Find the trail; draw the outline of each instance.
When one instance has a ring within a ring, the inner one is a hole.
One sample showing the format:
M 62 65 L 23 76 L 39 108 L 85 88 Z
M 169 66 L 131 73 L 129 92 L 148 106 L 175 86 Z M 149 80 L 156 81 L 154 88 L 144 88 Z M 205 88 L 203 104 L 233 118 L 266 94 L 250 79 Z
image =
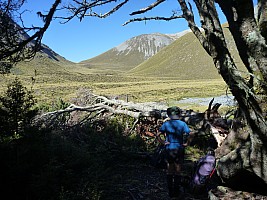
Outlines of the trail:
M 162 169 L 152 166 L 149 159 L 141 162 L 137 162 L 127 166 L 122 167 L 122 169 L 117 169 L 121 172 L 126 170 L 128 172 L 123 177 L 123 181 L 116 186 L 123 187 L 115 190 L 124 191 L 120 195 L 117 191 L 117 196 L 112 195 L 112 199 L 116 199 L 129 200 L 170 200 L 171 198 L 169 197 L 168 192 L 165 169 Z M 206 196 L 199 197 L 194 196 L 186 189 L 181 188 L 180 197 L 175 199 L 186 200 L 203 200 L 208 199 Z M 193 166 L 193 161 L 189 160 L 185 160 L 184 166 L 182 174 L 184 176 L 188 176 L 191 174 Z

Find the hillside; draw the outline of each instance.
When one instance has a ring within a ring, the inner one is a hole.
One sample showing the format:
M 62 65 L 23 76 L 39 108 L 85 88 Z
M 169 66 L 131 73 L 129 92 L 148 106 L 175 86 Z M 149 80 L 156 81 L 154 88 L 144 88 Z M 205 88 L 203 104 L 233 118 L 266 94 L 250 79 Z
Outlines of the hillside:
M 115 71 L 123 71 L 121 72 L 127 71 L 135 67 L 144 61 L 158 53 L 161 49 L 167 46 L 172 43 L 176 39 L 187 33 L 189 31 L 185 31 L 180 33 L 174 34 L 162 34 L 158 33 L 150 34 L 145 34 L 134 37 L 130 39 L 102 54 L 93 58 L 78 63 L 82 66 L 89 67 L 87 68 L 93 69 Z
M 36 53 L 35 57 L 33 59 L 24 61 L 19 63 L 15 66 L 13 67 L 11 72 L 14 74 L 19 75 L 28 75 L 32 73 L 32 71 L 36 70 L 42 74 L 44 73 L 44 74 L 48 72 L 47 70 L 55 70 L 55 71 L 59 70 L 61 71 L 60 67 L 73 64 L 75 64 L 58 54 L 46 45 L 44 44 L 43 43 L 40 51 Z
M 75 63 L 72 62 L 63 57 L 44 44 L 42 44 L 42 49 L 38 52 L 34 58 L 28 61 L 24 61 L 19 63 L 12 68 L 11 71 L 12 74 L 21 76 L 21 78 L 29 76 L 37 76 L 43 79 L 45 83 L 46 81 L 57 82 L 61 79 L 75 80 L 80 74 L 86 75 L 91 73 L 88 68 L 81 67 Z
M 191 32 L 178 39 L 174 42 L 160 51 L 159 53 L 147 60 L 128 72 L 128 74 L 139 76 L 145 75 L 145 76 L 168 77 L 175 77 L 183 80 L 194 79 L 208 79 L 221 78 L 214 66 L 212 59 L 206 52 L 200 44 L 196 37 Z M 229 48 L 232 53 L 233 51 L 234 59 L 238 59 L 238 63 L 242 63 L 237 52 L 234 42 L 226 25 L 224 25 L 224 31 Z M 238 67 L 242 67 L 242 65 Z

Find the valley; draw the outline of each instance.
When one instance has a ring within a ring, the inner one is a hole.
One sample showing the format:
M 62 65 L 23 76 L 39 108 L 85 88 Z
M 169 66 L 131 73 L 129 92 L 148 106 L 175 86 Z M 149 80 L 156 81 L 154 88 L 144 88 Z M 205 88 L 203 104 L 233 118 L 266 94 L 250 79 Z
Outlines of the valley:
M 18 77 L 28 89 L 32 89 L 34 95 L 37 99 L 39 104 L 51 104 L 59 99 L 61 99 L 67 102 L 72 102 L 75 98 L 79 98 L 79 93 L 83 90 L 89 90 L 98 95 L 102 95 L 114 98 L 116 97 L 121 100 L 126 100 L 134 102 L 163 102 L 170 105 L 183 98 L 198 97 L 210 97 L 219 96 L 225 94 L 226 87 L 222 79 L 181 80 L 170 77 L 159 78 L 142 76 L 131 76 L 119 74 L 106 74 L 104 73 L 100 74 L 90 70 L 83 70 L 83 73 L 74 73 L 74 71 L 66 71 L 65 68 L 64 73 L 54 72 L 50 74 L 38 74 L 34 76 L 32 71 L 32 76 L 28 75 L 15 75 L 15 74 L 2 77 L 1 91 L 5 91 L 5 84 L 11 81 L 16 77 Z M 207 109 L 205 105 L 203 109 Z
M 224 82 L 218 73 L 211 59 L 204 50 L 191 32 L 187 31 L 188 32 L 178 33 L 174 36 L 160 34 L 142 35 L 132 38 L 102 54 L 94 58 L 83 61 L 79 63 L 74 63 L 59 55 L 47 46 L 43 45 L 42 50 L 36 54 L 35 58 L 29 61 L 22 62 L 13 67 L 10 74 L 2 76 L 0 80 L 1 88 L 1 92 L 5 91 L 6 85 L 17 76 L 27 88 L 33 91 L 34 95 L 37 99 L 39 105 L 46 104 L 50 105 L 59 99 L 61 99 L 67 102 L 72 102 L 79 97 L 82 90 L 89 90 L 95 94 L 135 102 L 161 102 L 171 105 L 184 98 L 201 97 L 213 97 L 225 95 L 227 88 Z M 207 106 L 191 105 L 191 109 L 206 110 Z M 235 46 L 229 37 L 228 42 L 232 47 L 235 52 Z M 225 29 L 227 36 L 229 31 Z M 181 106 L 187 106 L 182 103 Z

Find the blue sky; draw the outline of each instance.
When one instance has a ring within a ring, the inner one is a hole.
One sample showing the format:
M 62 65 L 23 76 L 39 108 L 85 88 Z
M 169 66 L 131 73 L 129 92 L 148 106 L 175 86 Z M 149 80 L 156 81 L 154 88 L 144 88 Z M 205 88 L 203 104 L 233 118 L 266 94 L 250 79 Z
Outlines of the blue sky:
M 165 33 L 169 34 L 181 32 L 182 31 L 188 29 L 187 22 L 183 19 L 177 19 L 169 22 L 163 21 L 157 21 L 137 22 L 131 23 L 125 26 L 121 25 L 132 17 L 128 15 L 133 11 L 135 11 L 147 6 L 151 3 L 155 2 L 155 0 L 147 0 L 143 1 L 139 0 L 132 0 L 128 4 L 112 15 L 105 19 L 101 19 L 89 17 L 80 22 L 77 18 L 65 24 L 60 24 L 58 20 L 54 20 L 45 34 L 42 42 L 47 45 L 56 52 L 67 59 L 74 62 L 79 62 L 99 55 L 131 38 L 142 34 L 151 33 Z M 27 4 L 22 8 L 29 10 L 23 14 L 24 18 L 24 24 L 28 26 L 41 24 L 41 20 L 37 17 L 36 12 L 39 11 L 43 12 L 48 11 L 54 0 L 27 0 Z M 179 8 L 177 0 L 167 0 L 167 1 L 155 9 L 145 14 L 141 14 L 140 17 L 162 16 L 169 17 L 172 13 L 173 10 L 178 10 Z M 222 19 L 221 23 L 225 23 L 225 19 Z M 62 0 L 63 4 L 67 0 Z M 59 15 L 60 13 L 55 14 Z

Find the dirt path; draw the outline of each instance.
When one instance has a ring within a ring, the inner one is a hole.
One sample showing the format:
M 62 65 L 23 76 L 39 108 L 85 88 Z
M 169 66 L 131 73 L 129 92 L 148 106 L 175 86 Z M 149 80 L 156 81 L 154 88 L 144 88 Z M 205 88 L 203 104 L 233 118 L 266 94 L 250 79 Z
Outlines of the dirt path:
M 169 200 L 168 190 L 167 186 L 166 177 L 166 173 L 164 169 L 160 169 L 152 166 L 149 162 L 136 162 L 126 166 L 122 166 L 118 171 L 122 176 L 121 182 L 117 182 L 110 194 L 110 199 L 131 200 Z M 191 195 L 186 189 L 181 192 L 180 198 L 175 199 L 188 200 L 193 200 L 208 199 L 203 197 L 197 198 Z M 184 170 L 184 175 L 188 175 L 191 173 L 192 165 L 192 161 L 185 161 Z M 108 197 L 104 199 L 109 199 Z

